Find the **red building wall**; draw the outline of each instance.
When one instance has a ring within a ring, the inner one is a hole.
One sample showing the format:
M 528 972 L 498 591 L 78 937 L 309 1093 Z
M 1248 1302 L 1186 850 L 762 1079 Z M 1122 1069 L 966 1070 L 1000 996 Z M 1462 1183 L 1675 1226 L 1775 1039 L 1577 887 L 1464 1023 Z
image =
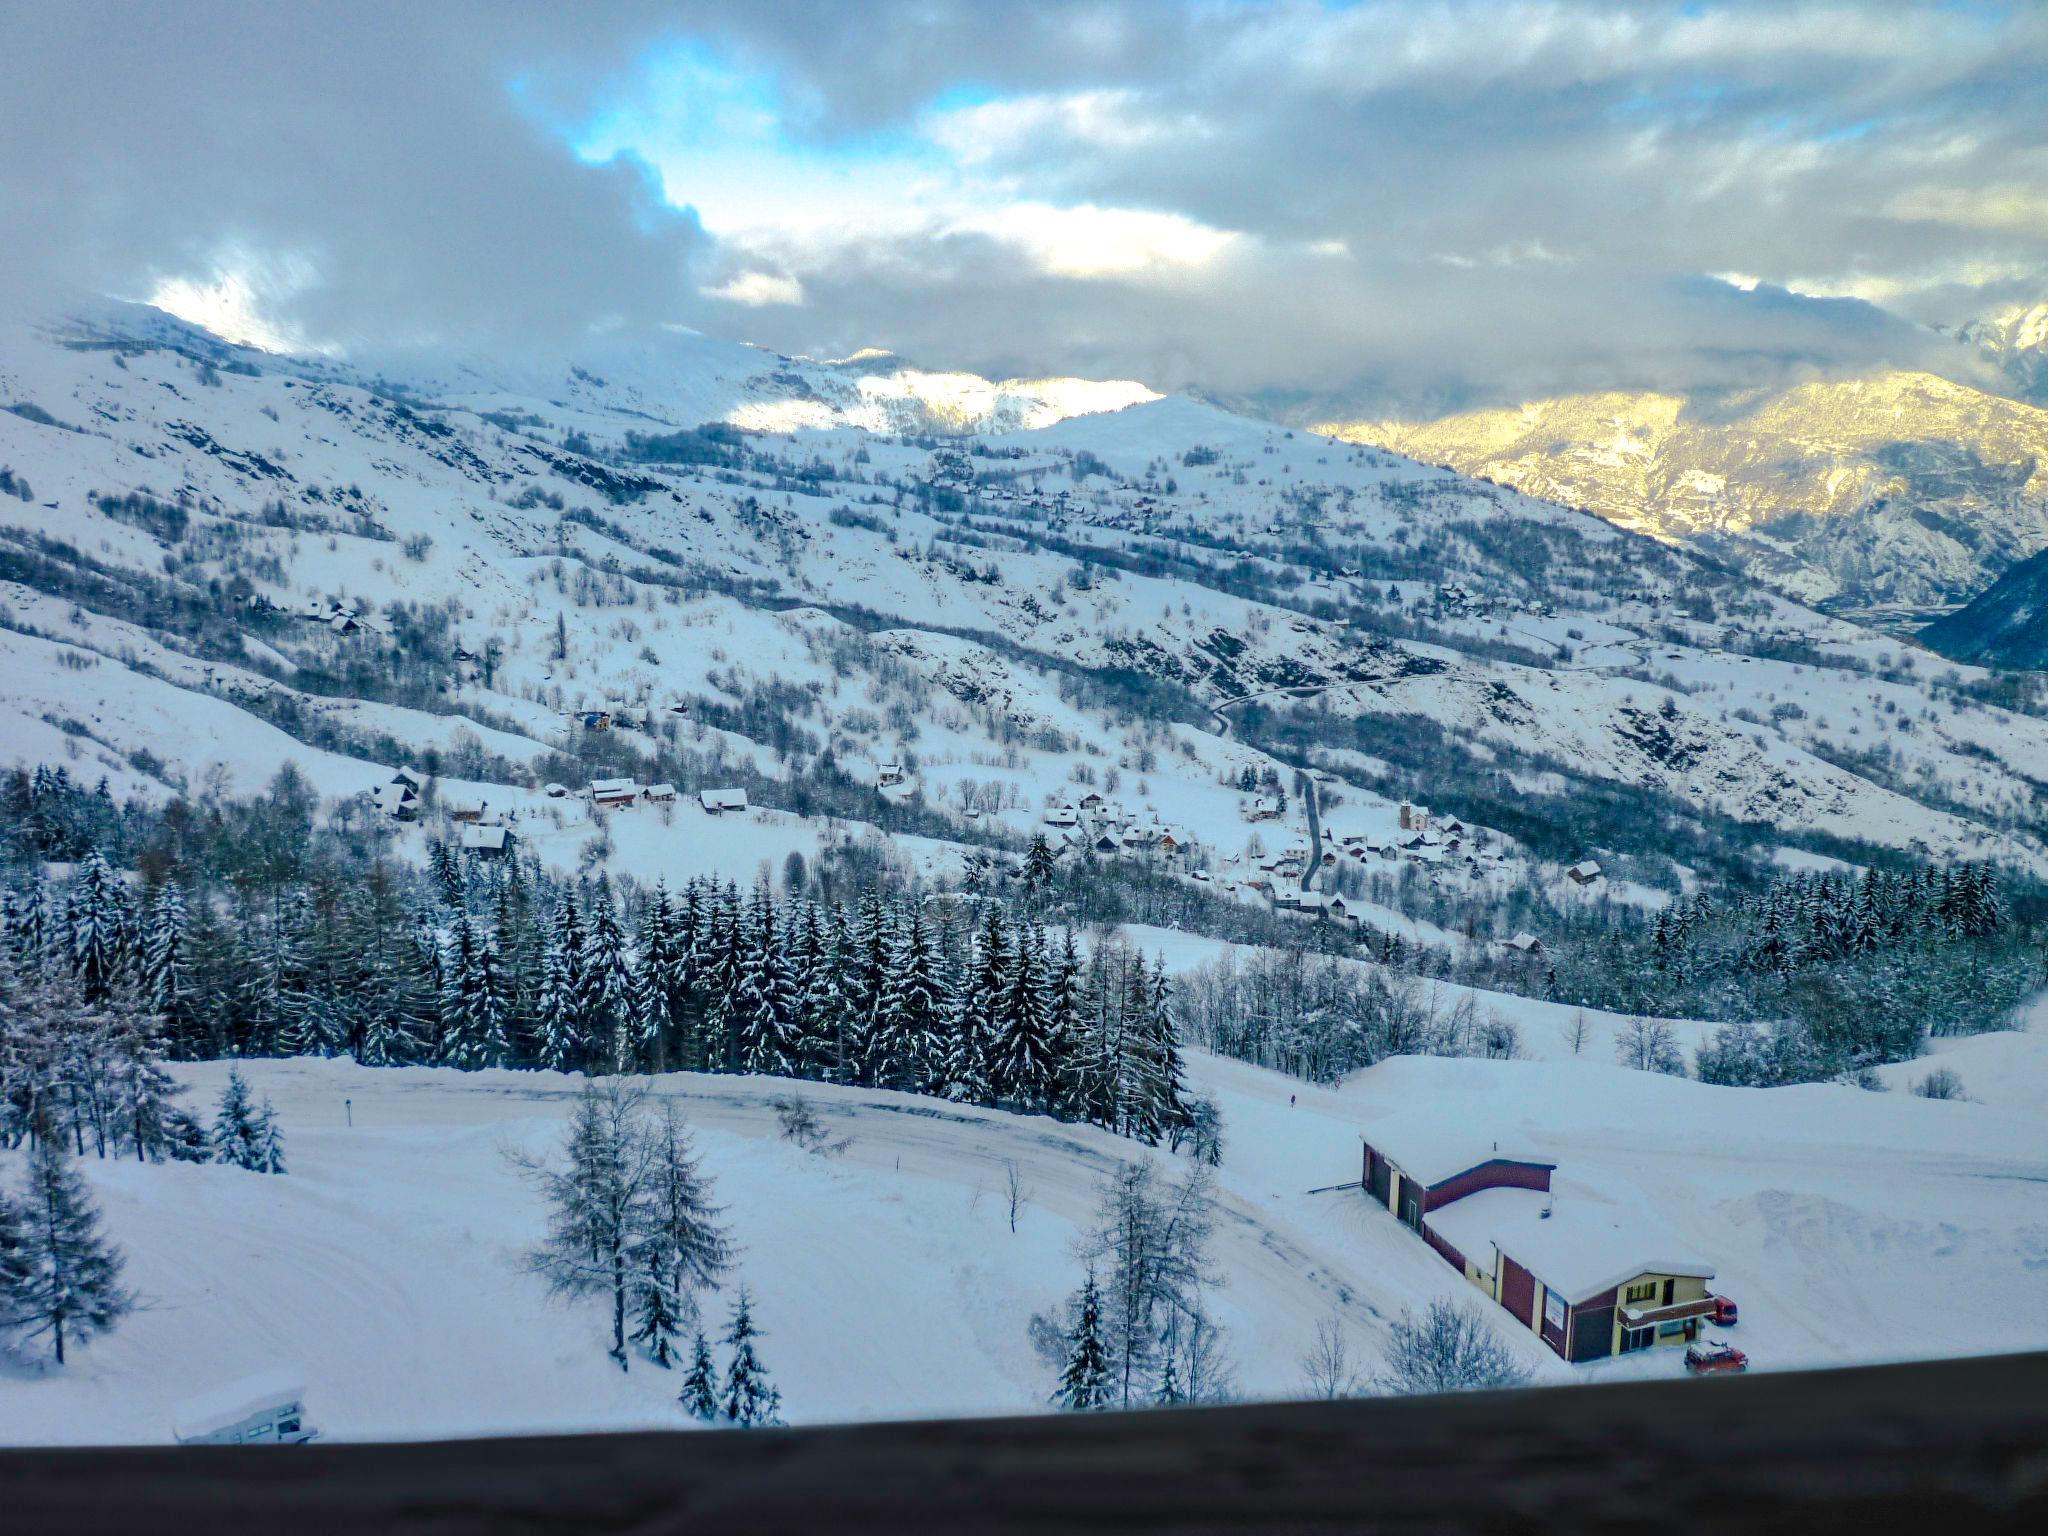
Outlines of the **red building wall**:
M 1533 1276 L 1508 1256 L 1502 1254 L 1502 1267 L 1501 1304 L 1526 1326 L 1534 1306 L 1535 1284 Z
M 1462 1273 L 1465 1268 L 1465 1260 L 1463 1254 L 1426 1225 L 1421 1230 L 1425 1241 L 1452 1265 Z
M 1422 1208 L 1425 1213 L 1482 1190 L 1496 1188 L 1516 1188 L 1548 1193 L 1551 1186 L 1551 1169 L 1542 1166 L 1510 1160 L 1493 1160 L 1466 1171 L 1429 1189 L 1424 1193 Z

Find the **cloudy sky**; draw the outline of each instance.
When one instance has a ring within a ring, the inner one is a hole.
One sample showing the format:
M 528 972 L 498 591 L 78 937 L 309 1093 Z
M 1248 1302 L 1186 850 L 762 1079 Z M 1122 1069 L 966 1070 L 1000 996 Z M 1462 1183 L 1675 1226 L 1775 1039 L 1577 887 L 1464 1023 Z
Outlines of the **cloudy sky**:
M 1474 3 L 807 3 L 562 5 L 521 0 L 272 4 L 0 0 L 0 282 L 27 293 L 70 284 L 157 302 L 263 342 L 352 350 L 416 342 L 467 348 L 556 347 L 589 330 L 679 324 L 822 356 L 873 346 L 985 373 L 1119 375 L 1276 409 L 1414 411 L 1597 387 L 1711 389 L 1889 362 L 1964 368 L 1960 350 L 1921 329 L 2048 296 L 2048 8 L 2037 4 L 1845 5 Z

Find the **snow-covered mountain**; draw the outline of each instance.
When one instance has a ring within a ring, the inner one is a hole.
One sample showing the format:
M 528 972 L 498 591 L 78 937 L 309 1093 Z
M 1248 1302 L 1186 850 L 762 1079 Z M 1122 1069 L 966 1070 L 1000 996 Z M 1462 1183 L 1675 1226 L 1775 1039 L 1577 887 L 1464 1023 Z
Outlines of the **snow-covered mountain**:
M 1810 382 L 1780 391 L 1725 400 L 1623 392 L 1566 397 L 1418 423 L 1352 422 L 1324 428 L 1343 439 L 1380 445 L 1599 514 L 1618 525 L 1718 556 L 1790 596 L 1842 610 L 1940 610 L 1967 601 L 2015 562 L 2048 545 L 2048 411 L 1925 373 L 1894 371 L 1858 379 Z
M 1922 631 L 1922 638 L 1937 650 L 1961 660 L 2015 668 L 2048 668 L 2048 551 L 2043 551 L 2008 569 L 1999 580 L 1967 606 L 1935 622 Z
M 247 790 L 292 759 L 330 796 L 364 793 L 405 760 L 521 819 L 542 857 L 569 866 L 586 856 L 592 813 L 541 788 L 591 770 L 583 714 L 609 707 L 641 728 L 605 737 L 610 762 L 678 777 L 686 794 L 728 776 L 756 786 L 750 819 L 656 821 L 603 851 L 622 873 L 734 873 L 890 822 L 895 853 L 943 870 L 974 846 L 1015 847 L 1088 791 L 1107 804 L 1055 830 L 1070 838 L 1174 828 L 1222 889 L 1261 879 L 1259 855 L 1309 831 L 1248 820 L 1248 786 L 1316 766 L 1343 840 L 1394 827 L 1401 799 L 1433 805 L 1485 830 L 1484 846 L 1416 857 L 1424 886 L 1397 899 L 1408 866 L 1360 868 L 1391 925 L 1402 903 L 1485 922 L 1491 894 L 1595 850 L 1642 858 L 1674 888 L 1688 859 L 1719 856 L 1736 826 L 1760 859 L 1784 842 L 2042 862 L 2032 776 L 2048 754 L 2048 721 L 1981 706 L 1971 670 L 1935 674 L 1895 641 L 1803 608 L 1733 573 L 1579 513 L 1411 460 L 1121 385 L 993 385 L 874 364 L 801 362 L 680 332 L 558 364 L 280 358 L 226 346 L 150 310 L 118 310 L 12 331 L 0 349 L 0 760 L 69 763 L 121 794 L 194 790 L 211 770 Z M 822 760 L 870 784 L 863 800 L 821 807 L 794 786 Z
M 2037 303 L 2009 305 L 1958 328 L 1958 340 L 1989 355 L 2011 377 L 2017 394 L 2036 403 L 2048 403 L 2048 299 Z

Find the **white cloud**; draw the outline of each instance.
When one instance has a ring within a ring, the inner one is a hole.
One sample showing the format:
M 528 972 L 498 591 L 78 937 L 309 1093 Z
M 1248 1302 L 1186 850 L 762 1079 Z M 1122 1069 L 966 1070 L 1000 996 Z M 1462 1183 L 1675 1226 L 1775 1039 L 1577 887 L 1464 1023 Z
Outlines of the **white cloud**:
M 802 305 L 806 300 L 801 282 L 793 277 L 750 269 L 737 275 L 722 285 L 701 289 L 704 296 L 748 307 L 759 307 L 775 305 Z
M 1020 250 L 1045 274 L 1084 279 L 1127 276 L 1209 266 L 1246 238 L 1238 232 L 1218 229 L 1177 213 L 1095 206 L 1057 207 L 1043 203 L 1019 201 L 967 215 L 953 222 L 953 231 L 985 235 Z

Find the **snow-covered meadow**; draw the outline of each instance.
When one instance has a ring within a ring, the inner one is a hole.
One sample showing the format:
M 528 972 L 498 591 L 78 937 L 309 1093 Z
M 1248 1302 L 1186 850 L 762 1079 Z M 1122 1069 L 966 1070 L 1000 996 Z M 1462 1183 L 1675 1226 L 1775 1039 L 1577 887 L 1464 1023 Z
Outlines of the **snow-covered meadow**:
M 1510 1062 L 1395 1058 L 1327 1090 L 1236 1062 L 1190 1053 L 1191 1085 L 1217 1099 L 1226 1120 L 1212 1302 L 1244 1396 L 1295 1394 L 1318 1323 L 1337 1318 L 1366 1369 L 1376 1365 L 1390 1322 L 1440 1295 L 1470 1300 L 1542 1383 L 1679 1372 L 1675 1351 L 1566 1368 L 1357 1190 L 1323 1189 L 1357 1179 L 1361 1131 L 1421 1107 L 1446 1125 L 1499 1136 L 1558 1163 L 1557 1196 L 1680 1233 L 1743 1306 L 1740 1340 L 1758 1370 L 2044 1347 L 2048 1323 L 2014 1299 L 2040 1295 L 2048 1257 L 2048 1148 L 2038 1111 L 2048 1091 L 2048 1034 L 2032 1030 L 1959 1042 L 1939 1058 L 1962 1073 L 1971 1101 L 1935 1103 L 1902 1090 L 1933 1062 L 1891 1069 L 1901 1091 L 1721 1088 L 1614 1067 L 1599 1047 Z M 224 1166 L 84 1162 L 142 1306 L 60 1372 L 14 1363 L 0 1379 L 0 1439 L 12 1443 L 164 1442 L 177 1404 L 241 1375 L 285 1365 L 303 1374 L 313 1420 L 336 1439 L 684 1426 L 676 1372 L 607 1360 L 603 1306 L 552 1302 L 521 1260 L 543 1230 L 542 1204 L 505 1155 L 555 1144 L 580 1081 L 545 1073 L 362 1068 L 340 1060 L 246 1062 L 250 1084 L 276 1104 L 292 1171 L 271 1178 Z M 1093 1129 L 886 1092 L 678 1073 L 651 1082 L 685 1112 L 742 1250 L 738 1275 L 754 1292 L 765 1360 L 794 1423 L 1043 1408 L 1052 1373 L 1031 1347 L 1026 1323 L 1076 1286 L 1097 1183 L 1118 1160 L 1155 1154 Z M 771 1100 L 798 1091 L 849 1145 L 837 1156 L 803 1151 L 780 1138 Z M 226 1065 L 180 1067 L 199 1104 L 218 1094 Z M 1006 1187 L 1013 1164 L 1027 1193 L 1012 1232 Z M 711 1296 L 706 1321 L 722 1324 L 728 1297 Z

